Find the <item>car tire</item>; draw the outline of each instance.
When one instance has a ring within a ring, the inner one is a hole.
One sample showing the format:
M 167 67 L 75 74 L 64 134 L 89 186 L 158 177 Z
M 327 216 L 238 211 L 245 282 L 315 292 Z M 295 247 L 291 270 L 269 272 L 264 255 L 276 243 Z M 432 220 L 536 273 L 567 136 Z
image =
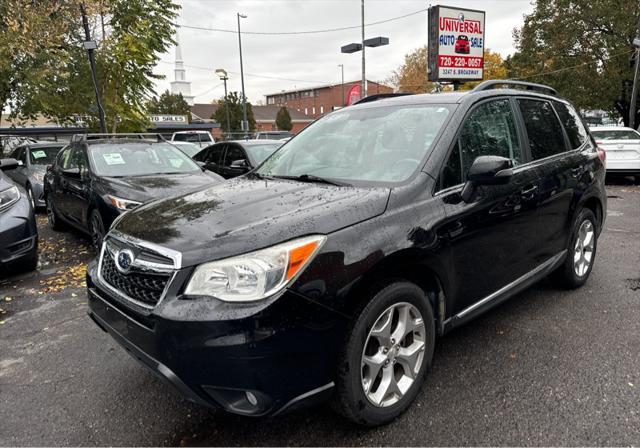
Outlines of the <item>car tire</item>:
M 101 247 L 103 239 L 106 233 L 104 223 L 100 214 L 97 209 L 93 209 L 90 214 L 89 225 L 89 230 L 92 244 L 95 250 L 99 251 Z
M 32 188 L 30 184 L 27 184 L 26 186 L 26 190 L 28 198 L 34 211 L 36 211 L 37 207 L 35 201 Z
M 555 279 L 559 285 L 569 289 L 574 289 L 583 285 L 587 280 L 592 270 L 595 259 L 597 248 L 598 228 L 597 220 L 593 212 L 589 209 L 583 208 L 578 214 L 573 224 L 566 258 L 562 265 L 555 271 L 554 275 Z
M 334 405 L 337 411 L 353 422 L 366 426 L 377 426 L 391 422 L 407 409 L 420 391 L 432 362 L 435 340 L 435 326 L 431 304 L 424 291 L 413 283 L 398 281 L 380 289 L 356 316 L 339 359 L 336 389 L 337 395 Z M 412 322 L 415 328 L 406 334 L 401 328 L 401 321 Z M 403 335 L 398 342 L 393 336 Z
M 58 214 L 53 203 L 50 200 L 49 196 L 45 196 L 45 205 L 48 221 L 50 226 L 53 230 L 58 231 L 65 230 L 65 226 Z

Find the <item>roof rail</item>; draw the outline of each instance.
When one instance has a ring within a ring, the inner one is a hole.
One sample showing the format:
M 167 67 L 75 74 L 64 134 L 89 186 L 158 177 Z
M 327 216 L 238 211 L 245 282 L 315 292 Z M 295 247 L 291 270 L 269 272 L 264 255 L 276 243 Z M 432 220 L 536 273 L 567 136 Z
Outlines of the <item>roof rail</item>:
M 385 93 L 370 95 L 363 98 L 353 104 L 361 104 L 375 101 L 388 98 L 403 96 L 413 95 L 413 93 L 401 92 L 396 93 Z
M 478 92 L 493 89 L 497 86 L 518 86 L 523 87 L 527 90 L 536 90 L 552 95 L 557 96 L 557 92 L 554 88 L 541 84 L 534 83 L 516 80 L 488 80 L 481 83 L 471 91 Z
M 76 134 L 71 137 L 71 142 L 86 141 L 90 140 L 115 139 L 144 139 L 149 140 L 154 139 L 159 142 L 166 141 L 162 135 L 158 133 L 90 133 L 86 134 Z

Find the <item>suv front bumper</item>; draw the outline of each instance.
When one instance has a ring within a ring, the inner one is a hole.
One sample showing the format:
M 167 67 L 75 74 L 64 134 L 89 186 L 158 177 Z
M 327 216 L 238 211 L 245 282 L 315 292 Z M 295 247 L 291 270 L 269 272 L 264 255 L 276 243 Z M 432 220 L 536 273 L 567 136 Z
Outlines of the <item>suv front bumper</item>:
M 325 399 L 331 393 L 336 364 L 337 352 L 344 330 L 344 318 L 317 306 L 298 295 L 288 291 L 268 306 L 255 313 L 236 319 L 216 320 L 218 316 L 212 316 L 212 320 L 190 320 L 156 314 L 155 310 L 145 316 L 124 305 L 112 297 L 96 278 L 96 263 L 91 263 L 87 276 L 89 315 L 99 327 L 108 333 L 138 361 L 157 376 L 174 386 L 186 399 L 199 404 L 239 414 L 255 416 L 275 414 Z M 162 309 L 172 308 L 168 301 L 187 301 L 174 297 L 165 297 Z M 192 301 L 194 313 L 201 309 L 197 301 Z

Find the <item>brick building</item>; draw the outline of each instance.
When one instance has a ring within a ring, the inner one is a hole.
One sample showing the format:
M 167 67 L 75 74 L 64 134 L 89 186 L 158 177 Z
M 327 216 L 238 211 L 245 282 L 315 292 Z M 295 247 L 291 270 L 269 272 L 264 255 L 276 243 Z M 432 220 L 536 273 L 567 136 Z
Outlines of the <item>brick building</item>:
M 291 90 L 266 95 L 266 102 L 268 106 L 285 106 L 291 111 L 297 111 L 307 116 L 315 119 L 335 109 L 343 106 L 343 85 L 339 83 L 337 84 L 327 85 L 310 88 Z M 393 92 L 393 88 L 373 81 L 368 81 L 367 86 L 367 91 L 368 95 Z M 349 90 L 355 85 L 360 85 L 360 81 L 344 82 L 344 92 L 345 102 L 347 101 Z
M 269 105 L 251 105 L 256 123 L 256 132 L 261 131 L 271 131 L 278 130 L 276 124 L 276 116 L 281 106 Z M 213 122 L 211 118 L 218 108 L 218 104 L 204 103 L 206 104 L 195 104 L 191 106 L 192 122 L 200 123 Z M 288 107 L 293 127 L 291 132 L 297 133 L 314 120 L 314 119 L 303 114 L 289 107 Z M 221 137 L 222 130 L 218 127 L 211 130 L 215 138 Z

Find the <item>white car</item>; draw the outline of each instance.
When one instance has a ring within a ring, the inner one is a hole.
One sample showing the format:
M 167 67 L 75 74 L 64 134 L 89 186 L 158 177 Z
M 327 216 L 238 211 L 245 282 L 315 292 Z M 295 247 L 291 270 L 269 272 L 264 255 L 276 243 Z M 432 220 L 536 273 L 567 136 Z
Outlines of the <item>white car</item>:
M 213 137 L 209 131 L 197 131 L 182 131 L 176 132 L 172 135 L 171 142 L 187 142 L 195 144 L 202 148 L 206 147 L 215 143 L 215 141 Z
M 595 139 L 598 146 L 606 152 L 606 169 L 607 173 L 616 173 L 629 175 L 633 175 L 640 181 L 640 133 L 632 128 L 611 126 L 613 127 L 597 127 L 591 129 L 591 133 Z

